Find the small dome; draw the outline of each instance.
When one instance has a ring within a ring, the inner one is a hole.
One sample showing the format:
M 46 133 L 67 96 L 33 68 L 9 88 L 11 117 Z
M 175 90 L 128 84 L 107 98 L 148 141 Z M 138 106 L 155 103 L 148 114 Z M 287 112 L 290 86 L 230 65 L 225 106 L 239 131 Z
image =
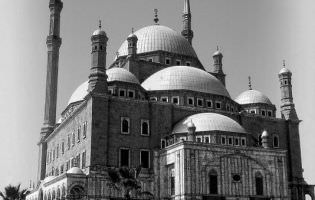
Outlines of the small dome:
M 76 167 L 73 167 L 66 172 L 68 174 L 76 174 L 85 175 L 85 174 L 80 168 Z
M 264 138 L 269 137 L 269 133 L 265 130 L 264 130 L 261 136 L 261 138 Z
M 43 181 L 45 183 L 49 182 L 55 178 L 55 176 L 50 176 L 46 177 Z
M 157 51 L 164 51 L 177 54 L 189 56 L 197 58 L 197 56 L 193 48 L 189 43 L 182 35 L 171 29 L 165 26 L 159 25 L 148 26 L 143 28 L 139 30 L 134 33 L 138 38 L 137 47 L 137 52 L 138 54 Z M 128 44 L 127 39 L 121 46 L 118 51 L 119 56 L 124 56 L 128 55 Z
M 128 40 L 130 38 L 137 38 L 137 36 L 133 33 L 132 33 L 128 36 Z
M 93 32 L 93 36 L 99 35 L 103 35 L 106 36 L 106 32 L 100 29 L 98 29 Z
M 219 95 L 230 97 L 229 93 L 220 81 L 210 74 L 205 71 L 198 69 L 194 67 L 182 66 L 176 66 L 172 67 L 169 67 L 159 71 L 149 77 L 142 83 L 142 87 L 148 91 L 174 90 L 187 90 Z
M 136 84 L 140 84 L 139 80 L 130 72 L 128 70 L 121 68 L 113 68 L 106 70 L 106 73 L 108 77 L 107 80 L 108 82 L 117 81 L 132 83 Z
M 284 67 L 280 70 L 279 74 L 292 74 L 290 70 L 285 67 Z
M 190 121 L 186 124 L 187 128 L 195 128 L 196 127 L 192 120 Z
M 220 131 L 238 133 L 246 133 L 245 129 L 242 126 L 232 119 L 226 116 L 220 114 L 214 113 L 198 113 L 200 114 L 195 114 L 185 118 L 179 122 L 175 125 L 172 132 L 175 133 L 183 133 L 187 132 L 187 125 L 188 127 L 190 121 L 194 121 L 196 128 L 196 132 L 211 131 Z
M 218 49 L 213 55 L 213 57 L 218 56 L 223 56 L 223 55 Z
M 247 90 L 239 95 L 235 100 L 237 103 L 242 105 L 244 104 L 248 104 L 261 103 L 268 104 L 272 105 L 272 104 L 268 97 L 262 93 L 256 90 Z
M 112 68 L 105 71 L 108 77 L 107 80 L 109 82 L 118 81 L 131 83 L 138 84 L 140 85 L 139 80 L 130 72 L 122 68 Z M 70 98 L 69 102 L 68 100 L 68 105 L 72 103 L 84 100 L 84 98 L 88 93 L 88 81 L 86 81 L 80 85 L 74 92 Z

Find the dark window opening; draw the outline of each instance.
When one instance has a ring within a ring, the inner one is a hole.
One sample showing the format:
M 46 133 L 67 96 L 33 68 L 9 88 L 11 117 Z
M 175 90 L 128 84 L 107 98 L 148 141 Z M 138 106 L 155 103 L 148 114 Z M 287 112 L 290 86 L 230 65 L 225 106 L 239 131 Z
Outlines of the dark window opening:
M 175 178 L 176 177 L 172 176 L 170 178 L 170 183 L 171 187 L 170 185 L 171 189 L 170 187 L 171 191 L 171 195 L 175 195 Z
M 119 92 L 119 96 L 124 97 L 125 95 L 125 90 L 120 90 Z
M 237 138 L 234 139 L 234 143 L 237 147 L 239 144 L 239 139 Z
M 238 174 L 234 174 L 232 177 L 233 181 L 238 182 L 241 180 L 241 176 Z
M 246 139 L 244 138 L 242 138 L 241 143 L 242 146 L 245 146 L 246 144 Z
M 173 97 L 172 99 L 172 103 L 177 104 L 179 104 L 179 98 L 177 97 Z
M 128 94 L 129 99 L 130 98 L 134 98 L 135 94 L 134 96 L 134 91 L 129 91 Z
M 233 145 L 233 138 L 228 138 L 228 143 L 229 145 Z
M 273 143 L 274 147 L 279 147 L 279 140 L 278 136 L 274 136 Z
M 166 65 L 170 65 L 170 63 L 171 63 L 169 58 L 166 58 L 165 63 Z
M 122 132 L 125 133 L 129 133 L 129 121 L 127 119 L 123 119 L 122 122 Z
M 103 50 L 102 44 L 100 47 L 100 50 Z
M 188 105 L 193 105 L 194 103 L 193 98 L 188 98 Z
M 144 121 L 143 123 L 142 121 L 142 134 L 145 135 L 149 135 L 149 126 L 148 122 Z
M 268 116 L 271 117 L 272 117 L 272 112 L 270 111 L 268 111 Z
M 219 102 L 216 103 L 216 108 L 219 109 L 221 109 L 221 103 Z
M 212 102 L 211 101 L 207 101 L 207 103 L 206 103 L 208 108 L 212 108 Z
M 161 100 L 163 102 L 168 102 L 168 97 L 162 97 Z
M 197 101 L 197 105 L 201 107 L 202 105 L 203 107 L 203 100 L 202 99 L 198 99 Z
M 143 168 L 149 168 L 149 156 L 150 158 L 149 153 L 149 151 L 142 151 L 140 152 L 141 166 Z
M 186 66 L 191 66 L 191 63 L 190 62 L 186 62 Z
M 206 137 L 205 139 L 205 143 L 209 143 L 210 142 L 209 137 Z
M 197 143 L 198 141 L 199 143 L 202 142 L 201 138 L 199 136 L 197 139 Z
M 225 137 L 221 137 L 221 144 L 226 144 L 226 138 Z
M 161 148 L 165 148 L 166 146 L 166 142 L 167 141 L 163 140 L 161 142 Z
M 123 166 L 129 167 L 129 150 L 127 149 L 121 149 L 120 152 L 120 166 L 124 167 Z
M 209 187 L 210 194 L 218 194 L 218 186 L 217 173 L 215 171 L 211 171 L 213 172 L 210 172 L 209 177 L 209 186 L 210 188 Z
M 181 65 L 181 61 L 177 60 L 176 63 L 176 65 L 179 65 L 177 66 Z
M 262 110 L 261 113 L 263 116 L 266 116 L 266 111 Z
M 255 178 L 256 194 L 257 195 L 263 195 L 263 178 L 261 174 L 260 173 L 256 173 Z

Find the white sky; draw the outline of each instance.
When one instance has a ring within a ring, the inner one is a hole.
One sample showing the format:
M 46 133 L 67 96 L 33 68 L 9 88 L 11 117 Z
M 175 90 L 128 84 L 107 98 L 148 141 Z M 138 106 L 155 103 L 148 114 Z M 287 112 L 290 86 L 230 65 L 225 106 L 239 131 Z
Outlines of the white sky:
M 310 0 L 191 0 L 194 34 L 193 45 L 202 63 L 206 66 L 212 66 L 212 54 L 219 44 L 224 54 L 224 71 L 227 75 L 227 88 L 233 98 L 243 91 L 247 89 L 247 76 L 252 75 L 253 88 L 261 91 L 267 95 L 279 110 L 280 98 L 279 84 L 277 74 L 282 66 L 282 60 L 286 58 L 287 66 L 293 73 L 293 87 L 294 99 L 299 117 L 303 120 L 300 126 L 300 133 L 303 158 L 304 176 L 308 182 L 315 183 L 313 135 L 315 127 L 315 82 L 313 77 L 315 73 L 315 22 L 315 2 Z M 0 190 L 9 183 L 16 184 L 20 182 L 26 187 L 30 179 L 35 180 L 36 176 L 39 133 L 43 121 L 46 68 L 46 61 L 47 57 L 45 39 L 48 33 L 49 19 L 48 0 L 0 0 L 1 4 L 0 11 L 1 15 L 0 22 L 0 73 L 2 77 L 0 81 L 0 139 Z M 121 0 L 64 0 L 64 7 L 61 20 L 61 35 L 63 42 L 60 53 L 58 104 L 58 115 L 64 109 L 71 94 L 77 86 L 87 79 L 90 65 L 90 35 L 97 27 L 99 18 L 103 20 L 103 26 L 109 36 L 107 63 L 110 64 L 116 51 L 129 34 L 132 27 L 136 29 L 153 24 L 153 9 L 158 7 L 159 11 L 160 24 L 168 26 L 177 31 L 181 31 L 181 14 L 184 0 L 135 0 L 131 1 Z

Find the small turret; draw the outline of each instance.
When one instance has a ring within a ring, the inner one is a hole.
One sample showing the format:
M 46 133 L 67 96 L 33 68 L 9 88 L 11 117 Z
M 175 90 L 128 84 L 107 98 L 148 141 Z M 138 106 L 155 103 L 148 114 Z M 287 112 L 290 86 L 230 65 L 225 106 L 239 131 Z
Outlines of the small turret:
M 212 75 L 213 75 L 222 82 L 222 83 L 225 87 L 225 76 L 226 76 L 223 71 L 223 66 L 222 62 L 223 58 L 223 54 L 219 51 L 218 45 L 217 47 L 217 51 L 213 54 L 213 58 L 214 64 L 213 63 L 214 69 Z
M 136 58 L 137 52 L 137 45 L 138 37 L 134 34 L 134 30 L 132 27 L 132 33 L 128 36 L 127 40 L 128 42 L 128 57 L 132 58 Z
M 195 140 L 195 133 L 196 127 L 194 123 L 192 121 L 191 119 L 191 121 L 187 123 L 187 131 L 188 129 L 187 137 L 187 141 L 191 141 L 194 142 Z
M 92 51 L 91 53 L 92 57 L 91 62 L 91 66 L 89 78 L 89 86 L 88 91 L 91 92 L 103 93 L 107 93 L 107 85 L 106 64 L 106 51 L 108 38 L 106 34 L 102 29 L 101 24 L 101 20 L 99 24 L 99 29 L 95 30 L 91 38 L 92 44 Z
M 280 85 L 281 95 L 281 110 L 282 118 L 286 119 L 297 120 L 298 120 L 297 114 L 296 113 L 295 106 L 293 102 L 292 87 L 291 80 L 292 74 L 290 70 L 286 68 L 285 63 L 285 61 L 283 61 L 283 67 L 280 71 L 278 76 L 279 76 Z

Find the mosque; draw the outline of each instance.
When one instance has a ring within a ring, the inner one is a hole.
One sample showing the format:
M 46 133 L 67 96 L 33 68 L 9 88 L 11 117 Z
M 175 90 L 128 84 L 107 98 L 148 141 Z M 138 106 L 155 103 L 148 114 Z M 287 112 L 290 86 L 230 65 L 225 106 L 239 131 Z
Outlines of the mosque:
M 66 107 L 61 114 L 61 118 L 56 123 L 56 113 L 59 51 L 62 41 L 60 37 L 60 14 L 63 7 L 61 0 L 49 0 L 50 28 L 46 43 L 48 49 L 46 91 L 44 122 L 40 133 L 38 171 L 38 184 L 28 196 L 26 200 L 85 199 L 120 199 L 124 197 L 122 191 L 111 186 L 108 170 L 126 167 L 131 170 L 140 169 L 138 179 L 142 193 L 151 194 L 150 199 L 161 199 L 188 200 L 193 199 L 210 200 L 304 200 L 307 194 L 314 200 L 314 186 L 306 183 L 303 177 L 299 131 L 299 119 L 293 102 L 291 78 L 293 74 L 284 66 L 278 74 L 281 97 L 281 117 L 276 117 L 276 107 L 267 96 L 250 87 L 233 100 L 225 86 L 225 75 L 222 62 L 223 54 L 218 50 L 213 55 L 213 66 L 211 71 L 207 71 L 200 61 L 192 45 L 193 33 L 191 26 L 190 0 L 184 0 L 183 19 L 183 29 L 180 33 L 160 24 L 156 13 L 153 24 L 132 32 L 121 45 L 112 64 L 106 62 L 108 36 L 101 26 L 91 35 L 91 61 L 90 72 L 86 80 L 73 92 Z M 141 192 L 131 191 L 130 195 L 134 199 L 146 199 Z

